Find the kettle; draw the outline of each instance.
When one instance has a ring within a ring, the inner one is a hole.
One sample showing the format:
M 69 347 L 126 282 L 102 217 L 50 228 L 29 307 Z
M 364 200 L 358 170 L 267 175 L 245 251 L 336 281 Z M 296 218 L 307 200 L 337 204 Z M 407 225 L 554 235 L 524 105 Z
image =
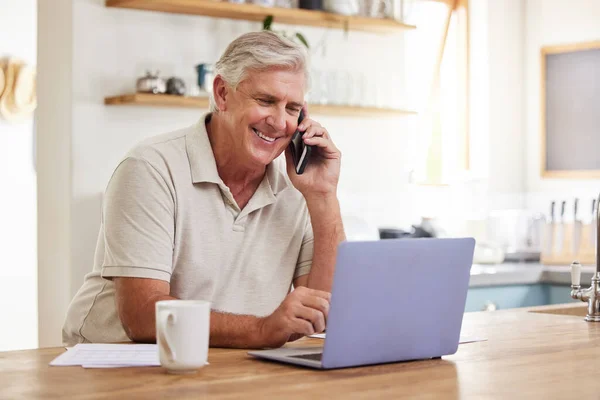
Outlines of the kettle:
M 165 80 L 159 77 L 159 70 L 153 75 L 150 71 L 146 71 L 146 75 L 138 79 L 136 84 L 136 88 L 137 92 L 146 93 L 162 94 L 166 92 L 166 84 Z
M 515 209 L 517 210 L 496 210 L 491 212 L 488 221 L 488 239 L 493 242 L 499 244 L 505 253 L 505 260 L 514 262 L 535 261 L 539 261 L 541 253 L 543 229 L 546 221 L 542 213 L 532 211 Z

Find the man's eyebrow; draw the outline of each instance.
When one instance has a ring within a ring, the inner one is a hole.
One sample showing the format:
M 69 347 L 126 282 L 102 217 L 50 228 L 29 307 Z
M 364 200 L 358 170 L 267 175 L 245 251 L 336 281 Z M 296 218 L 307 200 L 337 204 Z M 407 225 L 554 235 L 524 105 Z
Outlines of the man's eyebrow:
M 257 92 L 254 97 L 259 97 L 265 100 L 271 101 L 275 101 L 276 102 L 281 100 L 277 97 L 270 94 L 265 93 L 261 92 Z M 294 107 L 302 108 L 303 107 L 303 103 L 293 102 L 291 102 L 288 104 Z

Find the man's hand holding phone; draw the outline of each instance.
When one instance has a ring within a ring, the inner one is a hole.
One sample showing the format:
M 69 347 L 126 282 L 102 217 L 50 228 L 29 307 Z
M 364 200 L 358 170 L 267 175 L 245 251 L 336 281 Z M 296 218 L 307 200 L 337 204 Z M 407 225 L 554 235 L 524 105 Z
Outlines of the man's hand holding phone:
M 291 181 L 304 197 L 310 216 L 314 238 L 314 245 L 311 269 L 308 275 L 300 276 L 294 280 L 294 287 L 304 286 L 326 292 L 331 292 L 336 259 L 337 247 L 345 238 L 339 202 L 337 198 L 337 187 L 340 173 L 341 153 L 335 145 L 326 129 L 317 122 L 310 118 L 308 112 L 306 103 L 302 109 L 305 117 L 299 125 L 298 130 L 303 132 L 302 139 L 306 145 L 313 146 L 309 160 L 302 174 L 297 174 L 289 146 L 286 151 L 287 171 Z
M 339 179 L 341 160 L 341 154 L 335 145 L 326 129 L 317 122 L 309 117 L 307 106 L 305 102 L 301 112 L 304 117 L 298 126 L 298 130 L 302 135 L 298 135 L 306 146 L 311 146 L 308 152 L 308 160 L 304 166 L 300 161 L 306 161 L 306 154 L 304 159 L 297 152 L 295 161 L 291 147 L 295 145 L 291 142 L 286 151 L 286 158 L 288 174 L 293 184 L 305 197 L 315 195 L 328 195 L 336 193 Z M 296 144 L 296 149 L 302 148 Z

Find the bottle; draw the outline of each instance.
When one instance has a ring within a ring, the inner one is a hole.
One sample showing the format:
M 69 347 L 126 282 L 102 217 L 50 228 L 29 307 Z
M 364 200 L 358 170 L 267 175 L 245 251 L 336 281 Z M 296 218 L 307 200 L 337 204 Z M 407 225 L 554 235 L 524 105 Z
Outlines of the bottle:
M 303 9 L 316 10 L 322 10 L 323 8 L 323 1 L 321 0 L 299 0 L 299 8 Z

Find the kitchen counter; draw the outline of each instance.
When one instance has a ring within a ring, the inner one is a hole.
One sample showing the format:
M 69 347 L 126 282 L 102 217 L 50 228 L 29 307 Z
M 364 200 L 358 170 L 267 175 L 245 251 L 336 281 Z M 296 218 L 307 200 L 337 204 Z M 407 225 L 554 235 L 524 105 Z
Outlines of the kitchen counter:
M 534 284 L 544 283 L 569 286 L 571 283 L 570 266 L 547 266 L 537 263 L 504 263 L 502 264 L 492 265 L 474 264 L 471 270 L 470 287 Z M 582 266 L 581 280 L 582 286 L 589 286 L 592 277 L 595 271 L 595 266 Z
M 466 313 L 461 334 L 483 337 L 488 341 L 460 345 L 457 354 L 439 359 L 327 371 L 321 371 L 253 359 L 244 350 L 210 349 L 209 364 L 197 374 L 185 376 L 168 375 L 162 368 L 86 369 L 79 367 L 49 367 L 48 363 L 65 349 L 55 348 L 0 353 L 0 398 L 14 399 L 63 398 L 79 399 L 128 398 L 287 398 L 346 398 L 350 396 L 362 398 L 509 398 L 597 398 L 600 394 L 600 381 L 595 366 L 600 358 L 600 323 L 587 323 L 583 319 L 585 304 L 566 305 L 488 312 Z M 303 339 L 288 346 L 320 345 L 321 339 Z

